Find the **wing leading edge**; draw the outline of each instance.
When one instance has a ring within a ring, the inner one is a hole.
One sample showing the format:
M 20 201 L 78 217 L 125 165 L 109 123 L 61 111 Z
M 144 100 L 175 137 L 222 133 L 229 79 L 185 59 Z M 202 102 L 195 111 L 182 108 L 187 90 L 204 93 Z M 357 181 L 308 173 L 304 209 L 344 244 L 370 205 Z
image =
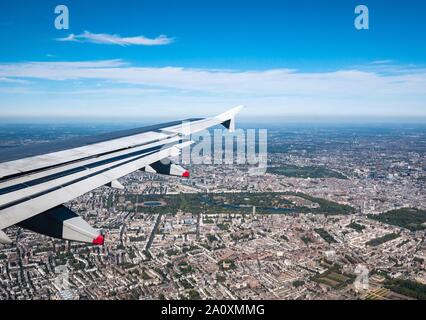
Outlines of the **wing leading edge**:
M 161 160 L 179 155 L 182 150 L 194 142 L 183 141 L 185 137 L 217 125 L 222 125 L 233 132 L 235 128 L 235 116 L 243 108 L 239 106 L 212 118 L 202 119 L 191 119 L 124 131 L 85 139 L 81 142 L 75 140 L 61 145 L 56 143 L 52 148 L 44 144 L 40 149 L 52 151 L 41 154 L 37 148 L 31 147 L 29 153 L 20 147 L 15 154 L 10 150 L 7 156 L 0 154 L 0 243 L 11 243 L 12 241 L 3 230 L 13 225 L 17 225 L 33 231 L 57 238 L 95 244 L 103 244 L 104 238 L 101 231 L 94 228 L 62 204 L 104 185 L 116 188 L 124 187 L 116 180 L 137 170 L 185 177 L 189 177 L 189 172 L 176 164 L 163 165 Z

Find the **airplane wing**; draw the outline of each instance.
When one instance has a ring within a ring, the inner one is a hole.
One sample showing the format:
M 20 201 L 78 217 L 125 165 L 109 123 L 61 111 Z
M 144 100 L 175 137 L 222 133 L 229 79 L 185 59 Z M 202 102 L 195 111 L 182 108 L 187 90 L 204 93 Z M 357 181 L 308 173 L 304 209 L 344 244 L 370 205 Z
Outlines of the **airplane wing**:
M 239 106 L 212 118 L 202 119 L 190 119 L 151 126 L 56 143 L 47 143 L 10 149 L 0 152 L 0 243 L 12 243 L 10 239 L 3 230 L 13 225 L 19 226 L 55 238 L 101 245 L 104 241 L 103 235 L 63 204 L 92 190 L 105 185 L 115 188 L 124 188 L 117 179 L 138 170 L 188 177 L 190 173 L 175 163 L 164 164 L 163 159 L 179 155 L 182 149 L 189 146 L 192 142 L 183 140 L 188 136 L 214 126 L 222 124 L 231 131 L 235 129 L 235 115 L 243 108 Z

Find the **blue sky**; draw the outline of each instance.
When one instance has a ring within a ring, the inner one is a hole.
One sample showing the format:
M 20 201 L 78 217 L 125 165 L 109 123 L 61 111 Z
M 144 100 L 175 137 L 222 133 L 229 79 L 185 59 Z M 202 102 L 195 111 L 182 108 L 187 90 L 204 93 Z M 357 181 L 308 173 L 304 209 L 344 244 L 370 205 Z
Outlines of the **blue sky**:
M 28 1 L 18 0 L 0 3 L 0 115 L 5 118 L 57 117 L 70 118 L 150 118 L 210 115 L 240 104 L 247 105 L 243 116 L 276 118 L 297 117 L 350 117 L 357 116 L 380 117 L 426 117 L 426 1 L 401 1 L 304 0 L 298 1 L 171 1 Z M 354 8 L 361 3 L 367 5 L 370 12 L 370 29 L 359 31 L 354 28 Z M 70 13 L 70 30 L 56 30 L 54 8 L 60 4 L 68 5 Z

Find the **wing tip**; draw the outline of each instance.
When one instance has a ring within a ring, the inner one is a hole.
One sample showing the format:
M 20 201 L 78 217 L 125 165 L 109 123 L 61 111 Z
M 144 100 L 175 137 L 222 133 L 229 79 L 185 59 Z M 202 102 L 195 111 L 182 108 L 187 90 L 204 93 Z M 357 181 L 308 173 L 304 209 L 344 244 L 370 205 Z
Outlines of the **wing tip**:
M 230 109 L 219 115 L 218 116 L 219 118 L 228 117 L 233 117 L 241 111 L 241 110 L 246 107 L 244 105 L 240 105 Z
M 235 116 L 244 108 L 243 104 L 233 108 L 217 116 L 216 119 L 220 120 L 222 125 L 226 128 L 231 132 L 235 132 Z

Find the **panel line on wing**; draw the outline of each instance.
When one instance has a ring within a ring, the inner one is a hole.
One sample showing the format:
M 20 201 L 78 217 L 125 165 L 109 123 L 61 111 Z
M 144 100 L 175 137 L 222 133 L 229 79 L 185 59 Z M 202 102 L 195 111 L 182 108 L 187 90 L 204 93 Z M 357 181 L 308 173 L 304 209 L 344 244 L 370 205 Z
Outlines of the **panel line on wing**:
M 0 196 L 8 193 L 13 192 L 42 183 L 57 179 L 69 175 L 89 169 L 91 169 L 105 164 L 123 159 L 142 154 L 152 151 L 158 150 L 168 144 L 167 143 L 157 146 L 141 150 L 110 158 L 87 164 L 49 175 L 38 178 L 31 180 L 15 185 L 13 185 L 0 189 Z M 176 143 L 180 143 L 177 140 Z
M 161 142 L 172 138 L 178 136 L 177 132 L 172 134 L 164 136 L 160 138 L 149 140 L 143 143 L 131 145 L 126 145 L 126 146 L 99 153 L 96 153 L 79 158 L 67 161 L 60 162 L 50 165 L 43 166 L 35 169 L 27 170 L 13 170 L 14 173 L 0 177 L 0 182 L 8 181 L 9 180 L 18 178 L 25 175 L 32 174 L 55 168 L 74 163 L 99 157 L 117 152 L 123 151 L 128 149 L 135 148 L 151 144 L 157 142 Z M 5 166 L 7 169 L 10 165 L 14 167 L 18 165 L 12 161 L 13 162 L 0 163 L 0 168 Z M 16 161 L 37 161 L 37 156 L 23 159 Z M 56 154 L 44 154 L 43 157 L 54 156 Z M 92 148 L 96 148 L 98 146 L 96 145 L 91 146 Z M 76 150 L 77 149 L 72 149 L 68 151 Z M 113 139 L 110 143 L 114 143 Z M 84 146 L 89 148 L 90 146 Z M 166 133 L 162 133 L 163 135 Z M 153 133 L 153 131 L 150 132 Z
M 29 218 L 60 204 L 65 203 L 91 190 L 93 190 L 130 173 L 136 171 L 149 164 L 164 158 L 177 155 L 180 151 L 180 147 L 184 147 L 194 142 L 188 142 L 181 145 L 176 145 L 169 148 L 160 150 L 149 155 L 139 157 L 112 167 L 87 177 L 82 178 L 57 188 L 35 198 L 32 198 L 7 208 L 1 209 L 0 214 L 0 229 L 4 229 L 21 221 L 25 218 Z
M 157 151 L 153 151 L 143 155 L 124 162 L 92 173 L 87 175 L 65 183 L 45 190 L 20 199 L 0 206 L 0 210 L 3 210 L 25 201 L 31 200 L 43 195 L 78 182 L 82 181 L 86 179 L 103 173 L 120 166 L 140 159 L 156 152 Z

